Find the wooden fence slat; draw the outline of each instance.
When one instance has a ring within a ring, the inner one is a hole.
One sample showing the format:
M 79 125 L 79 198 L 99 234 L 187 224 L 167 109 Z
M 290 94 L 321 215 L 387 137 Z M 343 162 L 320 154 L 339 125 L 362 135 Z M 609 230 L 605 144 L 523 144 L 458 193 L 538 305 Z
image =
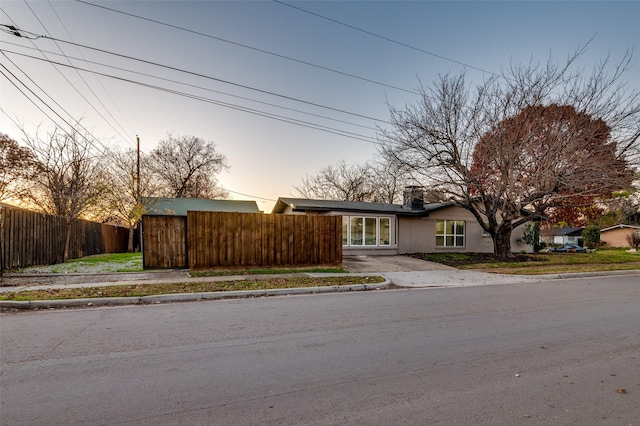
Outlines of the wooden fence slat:
M 143 268 L 183 268 L 188 267 L 187 256 L 188 249 L 186 243 L 187 217 L 182 216 L 154 216 L 144 215 L 142 223 L 143 229 Z
M 189 267 L 195 269 L 200 268 L 262 266 L 288 266 L 322 264 L 327 265 L 336 265 L 342 262 L 342 224 L 340 216 L 271 215 L 243 213 L 215 212 L 189 212 L 186 217 L 172 216 L 143 216 L 143 264 L 145 268 L 166 268 Z
M 67 223 L 66 219 L 62 217 L 47 215 L 7 205 L 0 205 L 0 250 L 2 254 L 2 264 L 0 268 L 8 270 L 32 266 L 53 264 L 63 262 Z M 106 252 L 106 241 L 110 238 L 102 231 L 106 228 L 123 236 L 109 244 L 110 252 L 125 252 L 127 247 L 128 229 L 119 227 L 81 220 L 77 220 L 72 225 L 69 259 Z
M 176 256 L 167 246 L 181 239 L 177 235 L 171 238 L 157 235 L 160 230 L 149 227 L 177 228 L 181 222 L 179 217 L 160 216 L 153 219 L 149 216 L 143 217 L 144 257 L 144 266 L 157 268 L 176 267 L 183 263 L 191 268 L 258 266 L 287 266 L 321 264 L 340 264 L 342 259 L 342 225 L 340 216 L 269 215 L 259 214 L 218 212 L 187 212 L 187 221 L 182 217 L 186 227 L 184 247 L 187 260 L 183 262 L 173 259 L 163 259 L 163 256 Z

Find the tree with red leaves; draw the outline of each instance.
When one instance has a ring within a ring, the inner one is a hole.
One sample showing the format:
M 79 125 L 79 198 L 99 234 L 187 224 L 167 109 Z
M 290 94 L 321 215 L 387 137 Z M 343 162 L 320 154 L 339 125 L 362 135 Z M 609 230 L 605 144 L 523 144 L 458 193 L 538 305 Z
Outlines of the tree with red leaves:
M 561 67 L 550 61 L 540 65 L 514 66 L 503 74 L 490 77 L 472 89 L 465 82 L 465 74 L 441 76 L 430 90 L 422 88 L 420 102 L 402 110 L 391 108 L 392 129 L 381 131 L 381 152 L 390 162 L 395 162 L 410 171 L 413 178 L 427 188 L 438 191 L 452 203 L 471 212 L 485 232 L 491 235 L 496 257 L 511 257 L 511 234 L 514 229 L 531 220 L 541 219 L 552 208 L 568 207 L 577 200 L 610 196 L 613 191 L 627 188 L 632 182 L 634 168 L 640 164 L 640 93 L 628 90 L 621 78 L 630 68 L 630 54 L 609 73 L 607 59 L 597 65 L 590 76 L 585 76 L 575 63 L 581 52 L 577 52 Z
M 544 213 L 548 220 L 545 226 L 580 227 L 584 227 L 601 217 L 605 210 L 598 202 L 599 198 L 592 196 L 575 196 L 563 201 L 561 205 L 549 209 Z M 604 198 L 609 198 L 610 194 L 606 194 Z
M 595 198 L 610 198 L 612 193 L 631 184 L 634 172 L 629 168 L 625 159 L 618 156 L 609 126 L 602 119 L 595 119 L 583 112 L 579 112 L 572 106 L 561 106 L 553 104 L 548 106 L 534 106 L 523 109 L 520 113 L 501 122 L 491 131 L 486 133 L 474 148 L 471 172 L 476 180 L 471 191 L 486 208 L 498 208 L 508 218 L 513 219 L 512 226 L 517 226 L 527 220 L 518 211 L 527 208 L 541 216 L 552 209 L 570 210 L 592 205 Z M 497 239 L 506 238 L 498 223 L 492 224 L 489 219 L 489 233 Z

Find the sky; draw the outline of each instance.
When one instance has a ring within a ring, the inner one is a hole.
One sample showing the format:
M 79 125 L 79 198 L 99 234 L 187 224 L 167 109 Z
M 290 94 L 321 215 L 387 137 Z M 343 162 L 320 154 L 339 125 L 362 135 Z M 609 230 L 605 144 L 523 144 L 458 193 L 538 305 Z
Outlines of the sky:
M 19 141 L 23 138 L 20 127 L 33 135 L 38 128 L 42 134 L 78 120 L 104 146 L 134 148 L 139 135 L 142 151 L 149 152 L 170 134 L 196 136 L 215 143 L 218 151 L 227 157 L 230 168 L 218 176 L 220 184 L 236 200 L 255 200 L 262 211 L 270 212 L 277 198 L 295 196 L 305 176 L 342 161 L 361 164 L 378 158 L 375 141 L 380 128 L 389 128 L 389 106 L 400 108 L 418 102 L 415 90 L 421 84 L 428 86 L 441 74 L 465 72 L 470 85 L 512 65 L 552 59 L 560 63 L 582 46 L 589 45 L 577 64 L 587 72 L 606 57 L 619 62 L 627 51 L 638 47 L 640 39 L 640 1 L 570 1 L 564 2 L 488 1 L 152 1 L 32 1 L 2 0 L 0 24 L 18 27 L 27 38 L 0 31 L 0 131 Z M 625 80 L 631 90 L 640 90 L 640 52 L 636 52 Z

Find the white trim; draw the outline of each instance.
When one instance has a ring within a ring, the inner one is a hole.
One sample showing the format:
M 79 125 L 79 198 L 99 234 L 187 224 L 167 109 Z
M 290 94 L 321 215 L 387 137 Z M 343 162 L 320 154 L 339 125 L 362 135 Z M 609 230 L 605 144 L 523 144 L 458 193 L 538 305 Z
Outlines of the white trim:
M 384 216 L 362 215 L 357 214 L 355 215 L 342 215 L 343 221 L 343 234 L 345 223 L 346 225 L 346 235 L 343 235 L 343 248 L 371 249 L 390 248 L 397 248 L 398 232 L 397 220 L 393 220 L 394 216 Z M 362 244 L 358 245 L 352 243 L 351 227 L 353 219 L 362 219 L 362 234 L 361 238 Z M 366 244 L 366 240 L 365 233 L 367 228 L 365 225 L 368 219 L 375 219 L 375 225 L 376 231 L 375 240 L 375 244 Z M 380 244 L 381 228 L 381 219 L 387 219 L 389 223 L 389 244 Z
M 615 229 L 622 229 L 626 228 L 633 229 L 639 229 L 640 231 L 640 226 L 636 225 L 630 225 L 621 224 L 606 228 L 600 230 L 600 232 L 603 232 Z

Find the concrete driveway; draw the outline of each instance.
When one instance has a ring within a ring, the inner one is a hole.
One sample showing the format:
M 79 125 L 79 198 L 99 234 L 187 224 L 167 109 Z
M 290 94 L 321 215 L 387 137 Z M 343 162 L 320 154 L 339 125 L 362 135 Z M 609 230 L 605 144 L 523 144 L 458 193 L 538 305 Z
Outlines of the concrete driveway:
M 436 271 L 455 270 L 455 268 L 441 264 L 418 259 L 407 256 L 398 255 L 396 256 L 343 256 L 343 267 L 352 273 L 368 273 L 375 272 L 379 273 L 388 272 L 403 272 L 426 271 Z
M 460 287 L 499 284 L 509 284 L 527 282 L 537 282 L 541 278 L 519 275 L 507 275 L 465 270 L 461 270 L 437 263 L 422 260 L 406 256 L 343 256 L 343 267 L 351 273 L 378 274 L 384 277 L 394 284 L 401 287 Z

